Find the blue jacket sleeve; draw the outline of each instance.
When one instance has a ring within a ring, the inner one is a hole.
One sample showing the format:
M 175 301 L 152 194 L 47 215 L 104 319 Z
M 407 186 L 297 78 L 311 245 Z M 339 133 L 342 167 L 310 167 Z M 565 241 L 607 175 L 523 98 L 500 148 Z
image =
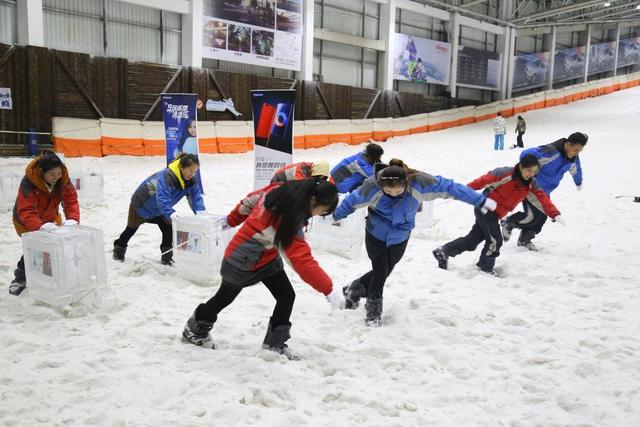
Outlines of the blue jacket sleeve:
M 187 197 L 188 202 L 193 212 L 203 211 L 206 210 L 203 198 L 201 188 L 196 181 L 191 188 L 189 193 Z
M 349 194 L 347 196 L 336 209 L 333 214 L 333 220 L 339 220 L 345 218 L 354 212 L 358 208 L 368 206 L 371 202 L 375 194 L 377 194 L 380 190 L 376 188 L 377 191 L 370 189 L 368 185 L 365 183 Z M 365 187 L 370 190 L 372 191 L 366 191 Z
M 166 174 L 162 174 L 159 178 L 156 185 L 156 200 L 160 213 L 168 219 L 170 219 L 170 217 L 175 211 L 173 208 L 173 203 L 171 195 L 171 192 L 175 190 L 170 183 L 167 182 L 168 178 L 167 178 Z
M 570 169 L 569 173 L 570 172 L 573 178 L 574 182 L 576 186 L 580 186 L 582 183 L 582 170 L 579 157 L 576 157 L 576 160 L 574 164 Z
M 529 154 L 533 154 L 535 157 L 539 159 L 545 155 L 539 150 L 539 147 L 532 147 L 526 149 L 521 152 L 519 159 L 522 160 L 525 156 Z
M 374 166 L 368 163 L 363 159 L 362 158 L 360 162 L 359 162 L 362 169 L 365 172 L 366 176 L 365 178 L 372 176 L 374 173 Z
M 450 179 L 445 178 L 441 176 L 435 176 L 436 182 L 421 189 L 417 188 L 421 193 L 425 194 L 430 193 L 437 193 L 439 197 L 432 197 L 435 198 L 446 198 L 451 197 L 455 199 L 472 205 L 477 207 L 481 207 L 486 199 L 486 197 L 465 185 L 457 183 Z M 429 199 L 429 197 L 425 197 L 425 199 Z

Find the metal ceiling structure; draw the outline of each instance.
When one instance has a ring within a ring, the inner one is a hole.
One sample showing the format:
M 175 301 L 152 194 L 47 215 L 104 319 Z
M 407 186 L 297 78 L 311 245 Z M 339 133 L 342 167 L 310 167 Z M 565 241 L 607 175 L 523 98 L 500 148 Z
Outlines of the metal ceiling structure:
M 490 23 L 518 28 L 524 28 L 542 25 L 555 25 L 596 23 L 612 23 L 623 22 L 640 24 L 640 0 L 417 0 L 419 3 L 458 13 L 463 16 L 479 19 Z

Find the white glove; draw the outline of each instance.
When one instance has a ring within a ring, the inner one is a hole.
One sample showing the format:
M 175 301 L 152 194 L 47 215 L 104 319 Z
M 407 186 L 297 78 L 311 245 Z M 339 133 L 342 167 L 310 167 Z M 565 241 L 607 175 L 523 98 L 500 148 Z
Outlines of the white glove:
M 175 212 L 170 215 L 171 222 L 172 221 L 176 221 L 179 216 L 176 212 Z
M 332 290 L 330 294 L 326 296 L 327 299 L 331 306 L 333 310 L 338 309 L 345 309 L 345 297 L 342 289 L 338 286 L 334 285 Z
M 221 230 L 224 231 L 229 229 L 232 228 L 228 223 L 227 218 L 226 216 L 222 218 L 217 221 L 221 224 Z
M 78 222 L 76 220 L 72 219 L 68 219 L 64 221 L 62 225 L 65 226 L 71 226 L 78 225 Z
M 578 185 L 576 187 L 577 192 L 578 191 L 582 191 L 582 184 Z
M 555 222 L 563 226 L 566 226 L 566 222 L 564 220 L 561 215 L 557 215 L 557 216 L 553 218 L 553 222 Z
M 497 203 L 496 201 L 492 199 L 487 197 L 482 207 L 484 209 L 488 211 L 494 211 L 497 207 Z
M 44 223 L 40 228 L 40 230 L 46 231 L 50 231 L 55 230 L 58 228 L 56 224 L 51 222 L 47 222 L 49 223 Z
M 198 216 L 207 215 L 207 211 L 205 210 L 199 210 L 201 211 L 196 211 L 195 214 L 196 215 Z

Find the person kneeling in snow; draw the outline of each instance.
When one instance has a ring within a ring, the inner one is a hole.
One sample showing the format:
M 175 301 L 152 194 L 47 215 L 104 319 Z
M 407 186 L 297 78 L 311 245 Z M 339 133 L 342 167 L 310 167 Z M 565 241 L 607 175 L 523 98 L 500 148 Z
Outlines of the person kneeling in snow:
M 374 165 L 381 162 L 381 157 L 384 153 L 383 149 L 379 144 L 371 143 L 366 146 L 364 151 L 348 157 L 339 162 L 331 171 L 330 181 L 337 185 L 339 193 L 347 193 L 351 192 L 361 185 L 364 180 L 374 174 Z
M 562 223 L 560 213 L 543 190 L 538 186 L 535 177 L 540 168 L 538 160 L 534 155 L 529 154 L 524 156 L 515 167 L 503 167 L 495 169 L 480 177 L 468 184 L 471 188 L 478 190 L 482 189 L 484 194 L 498 206 L 491 212 L 476 208 L 475 212 L 476 222 L 467 236 L 458 238 L 432 251 L 439 267 L 446 270 L 448 266 L 448 259 L 466 251 L 473 251 L 481 241 L 485 241 L 477 266 L 484 272 L 493 273 L 494 266 L 503 242 L 499 219 L 515 208 L 517 204 L 527 198 L 531 204 L 542 210 L 556 222 Z
M 49 231 L 54 230 L 61 224 L 67 226 L 79 224 L 80 212 L 76 191 L 69 179 L 67 168 L 56 154 L 50 151 L 44 151 L 41 155 L 30 162 L 25 171 L 25 175 L 20 184 L 13 212 L 13 221 L 15 229 L 19 236 L 26 232 L 41 230 Z M 26 286 L 26 277 L 23 255 L 19 261 L 9 288 L 9 292 L 14 295 L 19 295 Z M 57 208 L 62 204 L 66 220 L 63 223 Z
M 200 304 L 186 323 L 183 334 L 185 340 L 198 346 L 216 348 L 209 333 L 217 319 L 218 314 L 236 298 L 243 288 L 262 282 L 276 299 L 276 304 L 269 322 L 263 348 L 283 354 L 289 358 L 294 358 L 286 343 L 290 336 L 290 318 L 295 298 L 295 292 L 284 269 L 280 252 L 302 279 L 327 297 L 333 308 L 344 308 L 344 296 L 341 289 L 334 287 L 330 278 L 314 259 L 304 237 L 302 227 L 311 216 L 332 214 L 337 204 L 338 199 L 336 185 L 312 178 L 273 184 L 248 194 L 227 217 L 227 226 L 242 225 L 227 247 L 221 267 L 222 282 L 218 291 L 206 304 Z
M 367 253 L 372 263 L 372 270 L 355 280 L 349 285 L 344 287 L 347 308 L 355 309 L 360 299 L 366 297 L 366 325 L 380 327 L 383 304 L 383 290 L 386 279 L 403 256 L 412 230 L 415 226 L 415 217 L 423 201 L 451 197 L 478 207 L 491 208 L 485 197 L 466 186 L 440 176 L 433 176 L 407 167 L 402 160 L 392 159 L 389 166 L 380 164 L 378 172 L 345 198 L 333 214 L 333 218 L 336 222 L 348 216 L 358 208 L 368 207 L 365 242 Z
M 172 248 L 173 238 L 172 221 L 178 216 L 173 208 L 185 195 L 194 214 L 202 214 L 206 213 L 201 189 L 195 177 L 199 167 L 198 157 L 192 154 L 180 153 L 177 158 L 164 169 L 152 175 L 140 184 L 132 196 L 128 214 L 128 219 L 126 228 L 114 242 L 113 259 L 117 261 L 124 261 L 129 240 L 143 223 L 150 223 L 158 225 L 162 234 L 161 249 L 161 264 L 170 266 L 174 264 Z

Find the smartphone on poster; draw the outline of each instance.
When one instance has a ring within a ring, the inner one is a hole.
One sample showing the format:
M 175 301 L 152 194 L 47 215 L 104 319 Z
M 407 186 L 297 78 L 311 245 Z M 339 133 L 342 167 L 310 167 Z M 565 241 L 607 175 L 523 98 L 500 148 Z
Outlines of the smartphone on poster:
M 260 113 L 256 130 L 256 137 L 266 140 L 268 140 L 270 135 L 272 125 L 276 111 L 275 107 L 270 104 L 266 102 L 261 105 Z
M 270 133 L 271 136 L 281 139 L 284 139 L 289 126 L 290 118 L 290 104 L 286 103 L 278 103 Z

